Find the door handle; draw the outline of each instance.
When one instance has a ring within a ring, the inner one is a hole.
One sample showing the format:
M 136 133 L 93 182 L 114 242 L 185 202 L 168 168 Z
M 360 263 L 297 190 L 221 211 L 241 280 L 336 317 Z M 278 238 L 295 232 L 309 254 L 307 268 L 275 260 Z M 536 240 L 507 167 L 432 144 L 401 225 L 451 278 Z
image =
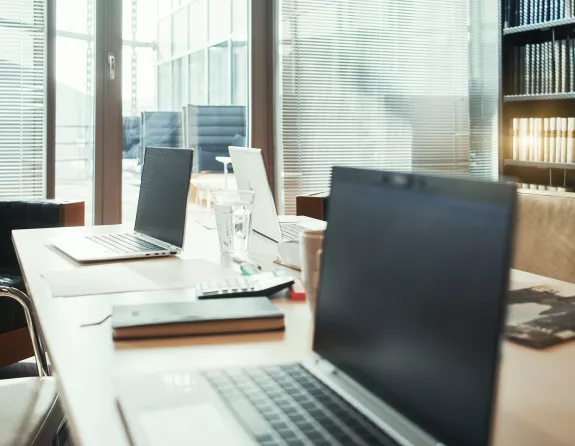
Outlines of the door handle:
M 109 78 L 110 80 L 114 80 L 115 78 L 116 64 L 115 56 L 113 52 L 109 52 L 108 54 L 109 74 Z

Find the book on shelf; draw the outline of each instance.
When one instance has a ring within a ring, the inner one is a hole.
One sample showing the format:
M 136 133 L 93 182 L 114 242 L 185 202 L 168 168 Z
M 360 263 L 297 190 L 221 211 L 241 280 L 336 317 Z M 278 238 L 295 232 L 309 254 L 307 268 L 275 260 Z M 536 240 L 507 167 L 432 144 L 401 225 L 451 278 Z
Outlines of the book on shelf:
M 575 0 L 506 0 L 504 11 L 504 24 L 505 28 L 546 22 L 575 16 Z
M 559 162 L 563 163 L 567 162 L 567 118 L 561 118 L 561 124 L 560 137 L 561 141 L 560 146 L 560 159 L 556 161 Z
M 549 149 L 550 137 L 550 133 L 549 129 L 550 119 L 548 118 L 544 118 L 543 121 L 543 159 L 550 159 L 549 157 L 550 153 Z
M 574 189 L 561 186 L 543 185 L 539 184 L 527 183 L 516 183 L 517 188 L 523 189 L 552 192 L 568 192 L 572 193 Z
M 575 162 L 574 146 L 575 142 L 575 118 L 567 118 L 567 135 L 566 162 L 571 163 Z
M 509 89 L 511 94 L 542 94 L 575 92 L 575 77 L 572 72 L 575 61 L 575 39 L 557 39 L 557 40 L 516 46 L 512 49 L 510 54 L 512 66 Z
M 553 117 L 549 118 L 550 122 L 549 143 L 549 160 L 554 160 L 555 158 L 555 143 L 557 132 L 556 133 L 557 118 Z
M 512 127 L 512 159 L 517 160 L 519 159 L 519 118 L 513 118 Z
M 511 125 L 511 155 L 513 160 L 541 162 L 564 163 L 575 163 L 575 117 L 560 117 L 538 118 L 531 117 L 529 118 L 513 118 Z

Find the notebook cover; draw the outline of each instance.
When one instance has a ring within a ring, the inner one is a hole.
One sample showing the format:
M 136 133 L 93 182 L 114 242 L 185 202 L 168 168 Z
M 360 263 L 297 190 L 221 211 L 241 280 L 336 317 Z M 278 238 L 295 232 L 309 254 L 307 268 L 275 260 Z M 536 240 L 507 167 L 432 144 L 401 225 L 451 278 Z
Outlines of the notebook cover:
M 248 298 L 227 298 L 186 302 L 175 302 L 150 304 L 114 306 L 112 314 L 112 327 L 115 333 L 121 333 L 122 329 L 127 329 L 135 327 L 150 327 L 150 337 L 153 337 L 153 327 L 180 324 L 199 324 L 227 322 L 246 320 L 246 322 L 265 319 L 283 319 L 283 313 L 265 297 L 252 297 Z

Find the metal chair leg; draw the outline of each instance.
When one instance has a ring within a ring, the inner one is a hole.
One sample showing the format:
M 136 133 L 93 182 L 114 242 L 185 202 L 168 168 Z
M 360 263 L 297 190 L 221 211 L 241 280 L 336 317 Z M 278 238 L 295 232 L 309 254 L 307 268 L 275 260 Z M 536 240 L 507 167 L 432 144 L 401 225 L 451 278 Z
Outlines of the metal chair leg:
M 50 375 L 47 362 L 47 358 L 36 322 L 34 309 L 31 299 L 24 293 L 16 288 L 10 287 L 0 286 L 0 297 L 8 297 L 13 299 L 20 303 L 24 311 L 34 351 L 39 377 L 48 376 Z

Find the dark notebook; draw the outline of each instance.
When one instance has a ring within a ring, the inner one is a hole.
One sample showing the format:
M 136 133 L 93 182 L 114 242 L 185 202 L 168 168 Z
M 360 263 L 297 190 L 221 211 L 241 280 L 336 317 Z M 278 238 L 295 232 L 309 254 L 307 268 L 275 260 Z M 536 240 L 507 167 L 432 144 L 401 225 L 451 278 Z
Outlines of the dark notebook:
M 252 297 L 250 298 L 229 298 L 184 302 L 115 306 L 113 310 L 112 319 L 113 336 L 115 340 L 127 339 L 150 338 L 197 335 L 220 334 L 284 330 L 284 314 L 265 297 Z
M 575 296 L 564 294 L 548 286 L 538 286 L 530 288 L 510 291 L 508 297 L 509 312 L 508 313 L 507 336 L 510 340 L 533 348 L 544 348 L 575 339 Z

